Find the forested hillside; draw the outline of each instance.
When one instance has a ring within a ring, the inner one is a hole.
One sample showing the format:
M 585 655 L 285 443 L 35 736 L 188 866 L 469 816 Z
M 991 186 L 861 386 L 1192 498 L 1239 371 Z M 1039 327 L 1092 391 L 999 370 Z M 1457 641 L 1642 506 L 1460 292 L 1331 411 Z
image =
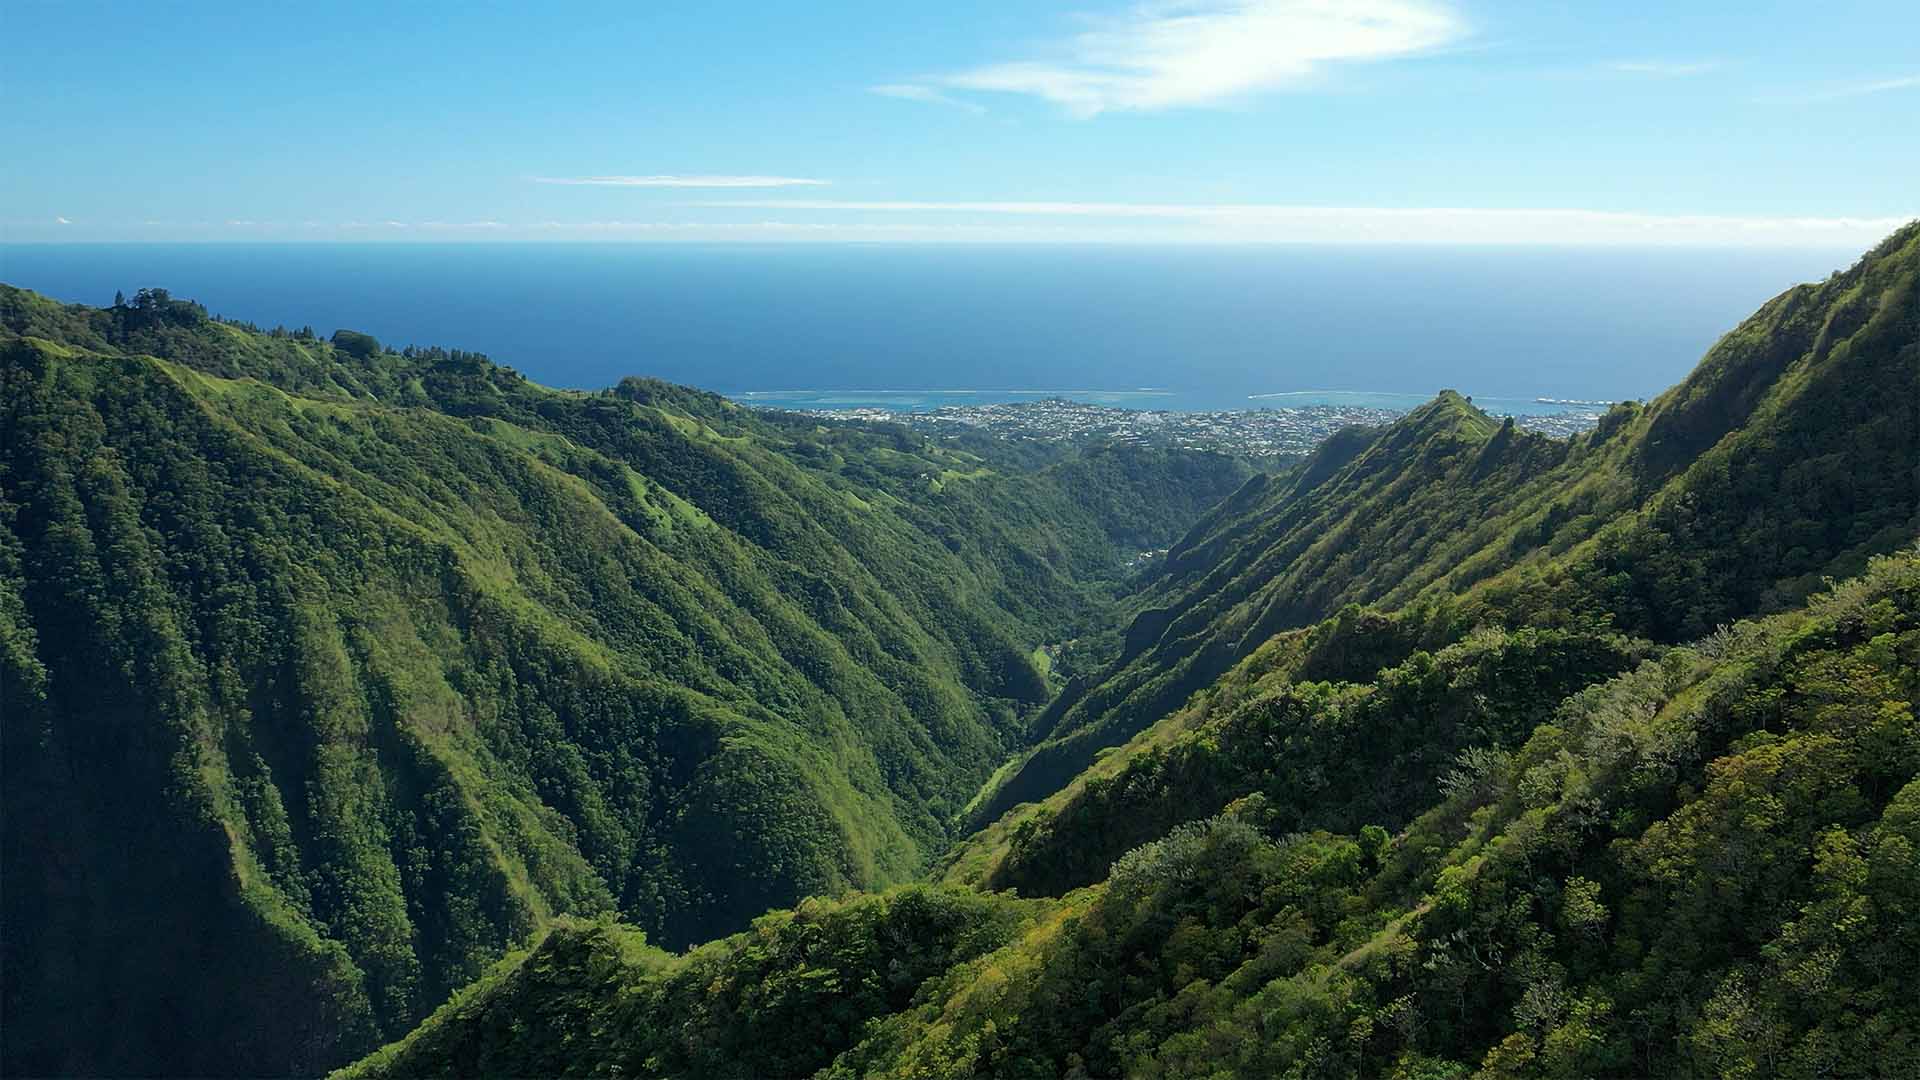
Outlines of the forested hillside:
M 615 926 L 569 926 L 480 982 L 406 1040 L 347 1071 L 350 1077 L 485 1075 L 936 1077 L 1007 1076 L 1311 1077 L 1910 1076 L 1920 1060 L 1920 728 L 1920 555 L 1890 557 L 1801 610 L 1738 624 L 1538 710 L 1541 723 L 1513 747 L 1458 753 L 1420 814 L 1404 829 L 1299 830 L 1297 812 L 1262 792 L 1128 852 L 1101 882 L 1052 901 L 922 887 L 766 916 L 751 932 L 675 958 L 649 951 Z
M 1121 654 L 1103 673 L 1067 685 L 1036 722 L 1041 744 L 998 777 L 972 810 L 988 827 L 948 854 L 942 885 L 806 905 L 680 958 L 654 953 L 611 924 L 570 924 L 482 980 L 412 1035 L 351 1069 L 349 1075 L 1257 1077 L 1915 1076 L 1920 1063 L 1920 610 L 1920 229 L 1909 226 L 1828 282 L 1789 290 L 1721 341 L 1685 383 L 1650 403 L 1620 405 L 1593 434 L 1564 442 L 1518 432 L 1450 393 L 1386 429 L 1343 433 L 1292 474 L 1253 478 L 1198 521 L 1139 595 Z
M 935 447 L 909 435 L 753 415 L 705 393 L 634 378 L 598 394 L 547 390 L 476 354 L 233 325 L 155 289 L 108 309 L 76 308 L 0 287 L 0 739 L 4 739 L 4 1072 L 16 1073 L 299 1075 L 339 1064 L 407 1030 L 499 957 L 562 915 L 616 913 L 672 948 L 715 937 L 803 896 L 910 881 L 950 842 L 953 817 L 1027 733 L 1051 689 L 1039 647 L 1111 621 L 1115 588 L 1137 547 L 1164 545 L 1247 474 L 1224 457 L 1113 448 L 1031 469 Z

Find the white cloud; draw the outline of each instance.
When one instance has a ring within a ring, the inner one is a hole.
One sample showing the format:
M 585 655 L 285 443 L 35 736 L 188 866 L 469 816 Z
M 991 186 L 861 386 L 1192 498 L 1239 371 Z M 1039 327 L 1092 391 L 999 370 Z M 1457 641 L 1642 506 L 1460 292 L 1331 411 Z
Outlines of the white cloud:
M 785 242 L 1042 243 L 1233 245 L 1253 244 L 1654 247 L 1759 247 L 1857 250 L 1873 245 L 1913 217 L 1752 217 L 1642 214 L 1572 209 L 1315 207 L 1272 204 L 1214 204 L 1009 201 L 870 201 L 770 199 L 704 200 L 673 205 L 694 208 L 783 211 L 766 215 L 710 215 L 734 220 L 523 220 L 287 222 L 243 219 L 228 221 L 233 237 L 353 238 L 402 242 L 428 235 L 448 240 L 717 241 L 765 239 Z M 201 237 L 218 222 L 159 222 Z
M 1853 84 L 1792 96 L 1765 99 L 1768 104 L 1811 104 L 1858 97 L 1894 91 L 1920 88 L 1920 74 L 1911 75 Z
M 933 95 L 946 91 L 998 92 L 1036 96 L 1083 117 L 1114 110 L 1146 110 L 1218 104 L 1256 92 L 1301 84 L 1330 64 L 1381 60 L 1420 54 L 1457 41 L 1468 33 L 1464 21 L 1437 0 L 1148 0 L 1117 16 L 1087 17 L 1087 29 L 1047 49 L 1037 58 L 998 63 L 894 85 L 924 89 Z
M 882 96 L 951 107 L 978 114 L 986 112 L 984 107 L 976 103 L 963 100 L 928 86 L 912 84 L 883 84 L 869 87 L 868 92 Z
M 943 234 L 960 235 L 989 233 L 997 236 L 1015 233 L 1040 234 L 1062 232 L 1063 226 L 1007 226 L 995 223 L 856 222 L 802 222 L 780 221 L 724 222 L 675 222 L 605 220 L 574 222 L 547 221 L 525 227 L 534 230 L 576 233 L 610 233 L 711 234 L 715 235 L 777 233 L 790 233 L 830 239 L 840 236 L 880 235 Z
M 1271 204 L 1181 204 L 1044 202 L 766 200 L 708 200 L 688 205 L 772 210 L 1050 217 L 1087 221 L 1101 219 L 1124 228 L 1107 227 L 1109 238 L 1164 242 L 1259 243 L 1712 246 L 1868 246 L 1906 223 L 1911 217 L 1745 217 L 1706 215 L 1663 215 L 1572 209 L 1314 207 Z
M 55 224 L 64 226 L 72 224 L 71 220 L 66 218 L 63 216 L 56 216 L 54 220 Z
M 829 181 L 819 179 L 777 176 L 745 175 L 661 175 L 631 176 L 612 175 L 569 178 L 536 177 L 536 183 L 575 186 L 601 186 L 655 188 L 771 188 L 801 186 L 827 186 Z
M 1606 65 L 1610 70 L 1621 73 L 1666 78 L 1678 78 L 1703 74 L 1716 70 L 1723 65 L 1718 61 L 1622 60 Z

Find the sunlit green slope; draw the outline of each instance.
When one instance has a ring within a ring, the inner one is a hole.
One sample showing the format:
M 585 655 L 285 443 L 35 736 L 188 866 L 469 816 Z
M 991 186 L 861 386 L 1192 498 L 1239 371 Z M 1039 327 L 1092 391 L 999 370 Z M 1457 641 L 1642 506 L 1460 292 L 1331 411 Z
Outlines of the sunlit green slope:
M 1516 432 L 1449 394 L 1382 431 L 1344 433 L 1292 474 L 1250 480 L 1213 509 L 1161 493 L 1150 517 L 1198 520 L 1140 595 L 1118 660 L 1051 699 L 1030 651 L 1113 616 L 1095 583 L 1139 537 L 1109 509 L 1152 496 L 1192 459 L 1076 458 L 1035 475 L 892 436 L 747 420 L 710 397 L 637 381 L 603 396 L 546 392 L 471 357 L 340 352 L 196 323 L 194 359 L 155 330 L 54 326 L 8 352 L 8 415 L 0 647 L 7 694 L 8 987 L 25 956 L 36 1008 L 105 1016 L 114 991 L 222 949 L 270 959 L 276 979 L 200 979 L 154 1012 L 208 1046 L 268 1029 L 318 1062 L 351 1039 L 391 1037 L 457 982 L 527 934 L 552 933 L 356 1070 L 366 1075 L 1293 1076 L 1910 1075 L 1920 1064 L 1912 955 L 1920 948 L 1920 728 L 1920 225 L 1826 282 L 1785 293 L 1720 342 L 1687 383 L 1569 443 Z M 614 907 L 670 948 L 701 934 L 684 911 L 739 927 L 730 881 L 757 899 L 899 879 L 937 851 L 961 807 L 991 827 L 947 855 L 943 884 L 813 902 L 678 958 L 594 914 Z M 147 897 L 174 936 L 138 934 L 112 903 Z M 264 1010 L 298 997 L 321 1001 L 294 1026 Z M 130 785 L 66 783 L 103 760 Z M 43 328 L 67 316 L 32 306 L 8 325 Z M 159 845 L 174 858 L 115 860 L 125 845 Z M 191 904 L 251 918 L 182 920 Z
M 1041 722 L 1054 737 L 981 802 L 991 806 L 1025 787 L 1049 797 L 1016 810 L 949 855 L 946 878 L 1059 898 L 980 897 L 978 917 L 1011 937 L 977 956 L 951 950 L 951 922 L 916 938 L 881 927 L 888 900 L 867 897 L 778 917 L 688 959 L 618 957 L 621 937 L 609 928 L 568 929 L 354 1071 L 363 1076 L 552 1072 L 604 1075 L 1466 1077 L 1913 1075 L 1920 1067 L 1920 890 L 1920 528 L 1920 227 L 1911 227 L 1829 282 L 1788 292 L 1722 341 L 1689 381 L 1649 405 L 1618 408 L 1594 435 L 1567 444 L 1520 434 L 1449 394 L 1386 430 L 1342 435 L 1293 475 L 1251 481 L 1176 545 L 1106 678 L 1069 688 Z M 919 956 L 918 943 L 953 964 L 878 984 L 874 955 Z M 791 1028 L 781 1019 L 792 1002 L 836 1022 Z M 953 883 L 914 902 L 963 898 Z M 776 987 L 761 1010 L 747 986 Z
M 4 288 L 0 302 L 0 730 L 4 738 L 5 1072 L 300 1074 L 336 1064 L 399 1034 L 556 915 L 616 912 L 668 945 L 711 938 L 807 895 L 909 880 L 950 840 L 951 817 L 1016 746 L 1050 690 L 1034 651 L 1102 618 L 1132 545 L 1166 541 L 1246 474 L 1221 457 L 1114 449 L 1024 472 L 892 434 L 755 418 L 708 394 L 635 379 L 596 395 L 547 390 L 470 353 L 384 351 L 362 335 L 326 342 L 214 322 L 194 305 L 149 292 L 127 307 L 91 311 Z
M 566 927 L 521 961 L 503 966 L 409 1037 L 348 1071 L 350 1077 L 576 1075 L 659 1077 L 1293 1077 L 1910 1076 L 1920 1061 L 1920 725 L 1920 554 L 1885 558 L 1802 609 L 1742 622 L 1537 709 L 1541 722 L 1513 748 L 1459 754 L 1405 829 L 1301 830 L 1285 801 L 1258 793 L 1127 853 L 1099 883 L 1047 901 L 930 888 L 807 906 L 679 959 L 647 952 L 614 927 Z M 1290 717 L 1276 714 L 1241 726 L 1233 753 L 1289 736 Z M 1398 674 L 1325 692 L 1391 694 Z M 1298 778 L 1308 766 L 1274 755 L 1262 767 Z

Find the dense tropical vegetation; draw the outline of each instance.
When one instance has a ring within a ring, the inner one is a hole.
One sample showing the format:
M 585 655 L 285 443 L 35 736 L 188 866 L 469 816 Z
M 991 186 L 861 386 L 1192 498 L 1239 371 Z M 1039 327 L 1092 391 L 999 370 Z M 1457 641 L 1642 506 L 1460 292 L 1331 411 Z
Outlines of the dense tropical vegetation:
M 555 916 L 616 912 L 675 948 L 719 935 L 808 895 L 912 880 L 950 842 L 957 812 L 1026 734 L 1051 688 L 1042 647 L 1109 623 L 1126 560 L 1143 544 L 1163 544 L 1246 473 L 1221 456 L 1112 448 L 1031 467 L 1007 466 L 907 436 L 749 414 L 711 395 L 634 378 L 598 395 L 547 390 L 477 355 L 432 348 L 389 351 L 363 333 L 257 332 L 152 289 L 110 309 L 75 308 L 0 289 L 0 690 L 4 691 L 6 1071 L 294 1074 L 337 1064 L 399 1035 Z
M 1345 431 L 1290 471 L 1249 477 L 1225 459 L 1110 449 L 1060 456 L 919 442 L 900 431 L 746 415 L 713 396 L 642 380 L 590 395 L 547 391 L 478 356 L 223 324 L 161 293 L 97 312 L 0 292 L 0 675 L 5 675 L 7 1068 L 116 1070 L 157 1047 L 193 1071 L 308 1071 L 416 1027 L 348 1075 L 1494 1077 L 1915 1075 L 1920 1063 L 1920 224 L 1828 280 L 1786 292 L 1717 344 L 1686 382 L 1570 441 L 1525 434 L 1450 392 L 1385 429 Z M 1149 578 L 1116 596 L 1123 553 L 1184 532 Z M 68 1033 L 112 1015 L 140 1017 L 93 1050 Z M 242 958 L 247 976 L 193 966 L 205 956 Z M 1065 672 L 1034 647 L 1076 639 Z
M 1920 861 L 1920 550 L 1920 227 L 1910 227 L 1828 282 L 1788 292 L 1719 344 L 1689 381 L 1652 403 L 1621 405 L 1593 435 L 1563 443 L 1514 431 L 1450 394 L 1385 430 L 1344 432 L 1292 473 L 1255 477 L 1198 522 L 1133 599 L 1134 618 L 1111 665 L 1075 677 L 1036 722 L 1037 745 L 990 783 L 971 811 L 986 826 L 942 861 L 943 898 L 980 888 L 1016 930 L 1004 945 L 963 957 L 934 975 L 917 968 L 909 1005 L 873 1011 L 866 1023 L 765 1034 L 808 1053 L 780 1068 L 823 1076 L 1906 1076 L 1920 1069 Z M 722 957 L 790 959 L 758 978 L 862 985 L 841 975 L 872 942 L 813 935 L 827 952 L 769 949 L 769 938 L 841 908 L 816 904 L 685 958 L 600 964 L 593 989 L 542 1021 L 538 1038 L 492 1036 L 527 1018 L 528 987 L 582 970 L 553 959 L 614 933 L 606 927 L 560 929 L 527 963 L 505 965 L 408 1039 L 355 1067 L 364 1076 L 536 1071 L 610 1075 L 761 1075 L 759 1058 L 664 1058 L 657 1047 L 692 1016 L 734 1015 L 729 980 L 687 976 Z M 485 1061 L 448 1049 L 487 1039 Z M 521 1057 L 565 1038 L 564 1056 Z
M 1428 793 L 1429 807 L 1398 831 L 1299 829 L 1300 812 L 1259 791 L 1126 853 L 1100 882 L 1049 901 L 924 886 L 767 916 L 748 933 L 675 958 L 658 955 L 608 926 L 561 927 L 527 958 L 496 970 L 407 1039 L 348 1071 L 350 1076 L 521 1075 L 928 1077 L 1005 1076 L 1493 1077 L 1910 1075 L 1920 1056 L 1920 728 L 1920 553 L 1887 558 L 1798 611 L 1736 624 L 1563 699 L 1512 749 L 1463 750 Z

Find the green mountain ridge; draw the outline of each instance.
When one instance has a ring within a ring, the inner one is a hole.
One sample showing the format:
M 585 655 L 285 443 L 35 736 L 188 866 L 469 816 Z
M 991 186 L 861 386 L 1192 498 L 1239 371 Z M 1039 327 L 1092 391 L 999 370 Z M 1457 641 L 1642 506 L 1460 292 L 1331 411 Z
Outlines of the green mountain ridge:
M 1888 557 L 1804 609 L 1739 624 L 1695 647 L 1673 649 L 1561 701 L 1513 751 L 1463 755 L 1431 806 L 1400 833 L 1293 831 L 1260 794 L 1130 851 L 1102 882 L 1049 901 L 923 885 L 766 916 L 751 931 L 677 958 L 641 953 L 615 926 L 563 926 L 528 955 L 502 965 L 406 1039 L 341 1073 L 343 1078 L 475 1075 L 933 1077 L 1004 1076 L 1491 1077 L 1909 1075 L 1920 1058 L 1920 984 L 1910 958 L 1920 938 L 1920 553 Z M 944 912 L 909 942 L 897 913 Z
M 1791 607 L 1828 577 L 1858 574 L 1869 554 L 1891 550 L 1920 529 L 1914 462 L 1920 458 L 1920 398 L 1913 393 L 1913 345 L 1920 319 L 1920 228 L 1908 227 L 1828 282 L 1789 289 L 1717 343 L 1687 380 L 1648 404 L 1620 404 L 1587 436 L 1560 441 L 1500 424 L 1451 391 L 1377 433 L 1354 432 L 1329 441 L 1290 479 L 1255 478 L 1169 550 L 1113 669 L 1053 703 L 1045 723 L 1050 737 L 979 806 L 977 825 L 1059 789 L 1095 758 L 1173 711 L 1280 631 L 1309 626 L 1351 604 L 1426 611 L 1422 641 L 1442 645 L 1476 623 L 1543 624 L 1567 610 L 1604 610 L 1621 632 L 1671 643 L 1695 638 L 1736 617 Z
M 1071 682 L 1036 722 L 1042 743 L 1001 774 L 972 813 L 988 826 L 942 861 L 943 885 L 802 906 L 683 958 L 623 956 L 623 932 L 605 925 L 561 927 L 526 959 L 501 966 L 411 1035 L 345 1075 L 1469 1077 L 1912 1075 L 1920 1066 L 1920 987 L 1906 958 L 1920 950 L 1920 520 L 1920 224 L 1903 230 L 1842 275 L 1782 295 L 1721 341 L 1685 383 L 1650 404 L 1618 406 L 1592 435 L 1563 443 L 1513 430 L 1450 393 L 1381 431 L 1342 433 L 1292 473 L 1252 478 L 1197 522 L 1131 602 L 1135 614 L 1115 663 Z M 932 964 L 888 974 L 875 955 L 920 955 L 882 927 L 890 904 L 949 910 L 967 904 L 1003 943 L 955 952 L 950 921 L 924 934 Z
M 1920 1066 L 1920 855 L 1920 222 L 1825 282 L 1787 291 L 1722 339 L 1679 387 L 1567 441 L 1517 431 L 1450 391 L 1384 429 L 1343 431 L 1289 472 L 1251 475 L 1225 459 L 1114 448 L 1051 460 L 738 410 L 712 395 L 637 379 L 596 395 L 545 390 L 478 356 L 230 326 L 160 293 L 101 311 L 0 291 L 0 708 L 4 708 L 6 1072 L 142 1070 L 307 1073 L 388 1042 L 342 1075 L 1495 1077 L 1912 1075 Z M 1170 545 L 1148 578 L 1122 588 L 1123 555 Z M 1064 670 L 1045 671 L 1035 647 L 1073 642 Z
M 707 939 L 809 894 L 911 880 L 950 839 L 950 818 L 1025 734 L 1025 718 L 1049 693 L 1034 648 L 1099 619 L 1141 535 L 1160 540 L 1245 474 L 1224 457 L 1115 449 L 1018 472 L 903 436 L 758 418 L 701 392 L 633 379 L 602 395 L 549 391 L 470 353 L 392 354 L 340 334 L 341 346 L 217 322 L 190 303 L 148 292 L 123 309 L 77 309 L 5 288 L 0 301 L 0 681 L 4 690 L 7 1073 L 310 1073 L 399 1035 L 508 949 L 562 913 L 619 912 L 669 944 Z

